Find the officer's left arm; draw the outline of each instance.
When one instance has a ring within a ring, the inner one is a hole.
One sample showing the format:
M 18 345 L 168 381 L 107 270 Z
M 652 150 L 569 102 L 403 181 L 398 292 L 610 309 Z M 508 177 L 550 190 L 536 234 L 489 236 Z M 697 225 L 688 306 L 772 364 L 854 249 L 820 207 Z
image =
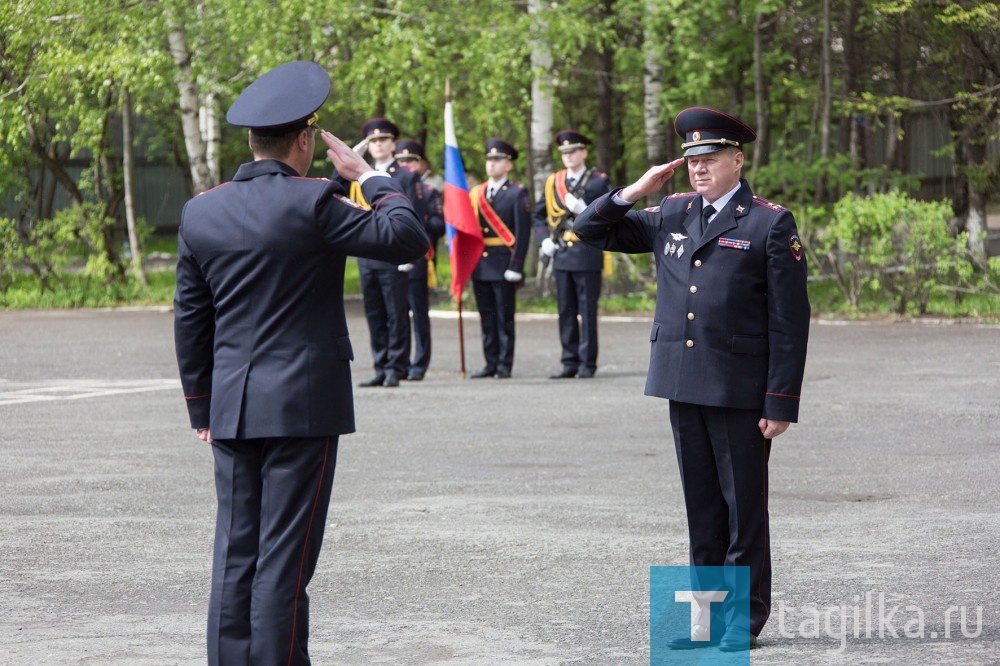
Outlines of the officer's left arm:
M 518 191 L 517 199 L 513 208 L 513 231 L 515 235 L 515 242 L 508 270 L 524 275 L 524 263 L 531 239 L 531 206 L 530 199 L 527 189 L 522 187 Z
M 769 343 L 769 368 L 763 414 L 764 419 L 776 422 L 797 422 L 798 411 L 805 364 L 810 317 L 810 308 L 807 291 L 807 270 L 805 254 L 792 214 L 788 211 L 781 211 L 771 225 L 767 240 L 767 284 Z
M 196 259 L 184 240 L 182 224 L 178 237 L 178 261 L 176 273 L 176 288 L 174 300 L 174 322 L 175 350 L 184 395 L 192 429 L 207 429 L 209 425 L 214 359 L 215 311 L 211 290 Z

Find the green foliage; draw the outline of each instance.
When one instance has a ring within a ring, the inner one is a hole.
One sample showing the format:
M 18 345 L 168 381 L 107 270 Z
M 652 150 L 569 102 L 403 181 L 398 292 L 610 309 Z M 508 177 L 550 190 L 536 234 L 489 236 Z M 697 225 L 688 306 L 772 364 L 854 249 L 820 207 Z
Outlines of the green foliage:
M 849 194 L 834 205 L 831 224 L 818 233 L 819 253 L 824 254 L 842 292 L 852 308 L 859 309 L 866 294 L 889 297 L 894 312 L 925 314 L 932 295 L 946 289 L 957 289 L 970 283 L 975 269 L 967 250 L 968 240 L 966 233 L 951 237 L 947 224 L 951 208 L 944 202 L 917 202 L 896 190 L 885 194 L 862 197 Z

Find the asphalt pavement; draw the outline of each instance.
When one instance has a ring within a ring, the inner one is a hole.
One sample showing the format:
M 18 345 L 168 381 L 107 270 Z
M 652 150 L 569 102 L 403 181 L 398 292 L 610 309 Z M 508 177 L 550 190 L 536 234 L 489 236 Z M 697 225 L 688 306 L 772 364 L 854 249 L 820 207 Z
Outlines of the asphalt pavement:
M 519 316 L 513 379 L 461 379 L 456 319 L 442 316 L 433 319 L 434 359 L 426 380 L 397 388 L 355 389 L 358 432 L 342 438 L 324 551 L 312 585 L 311 648 L 314 664 L 649 664 L 649 566 L 687 564 L 686 526 L 665 401 L 643 396 L 650 319 L 602 318 L 600 367 L 594 380 L 547 380 L 560 367 L 557 327 L 553 317 Z M 775 607 L 752 664 L 1000 664 L 1000 327 L 938 322 L 852 323 L 813 320 L 800 422 L 775 441 L 770 464 Z M 0 312 L 0 665 L 202 664 L 215 503 L 210 452 L 189 430 L 172 350 L 172 315 L 166 310 Z M 367 332 L 358 302 L 349 306 L 356 383 L 371 373 Z M 477 315 L 464 319 L 467 369 L 482 367 Z

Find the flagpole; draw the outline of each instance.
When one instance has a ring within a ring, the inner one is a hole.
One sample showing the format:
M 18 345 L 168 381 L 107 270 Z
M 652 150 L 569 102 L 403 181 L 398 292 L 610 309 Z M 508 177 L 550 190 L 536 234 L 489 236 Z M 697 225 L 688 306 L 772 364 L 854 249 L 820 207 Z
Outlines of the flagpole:
M 463 312 L 461 294 L 460 294 L 457 300 L 458 324 L 458 333 L 460 357 L 460 378 L 465 379 L 467 376 L 464 339 L 464 335 Z M 445 100 L 446 104 L 451 102 L 450 79 L 446 78 L 445 85 Z
M 458 327 L 460 356 L 460 378 L 464 379 L 467 377 L 464 339 L 464 335 L 462 302 L 460 297 L 458 301 Z

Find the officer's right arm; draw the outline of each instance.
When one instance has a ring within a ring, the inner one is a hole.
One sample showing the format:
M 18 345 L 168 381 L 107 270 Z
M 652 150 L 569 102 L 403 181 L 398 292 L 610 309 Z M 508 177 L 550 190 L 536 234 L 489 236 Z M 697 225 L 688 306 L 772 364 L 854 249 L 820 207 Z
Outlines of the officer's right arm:
M 403 194 L 401 186 L 395 179 L 384 176 L 375 176 L 365 179 L 361 186 L 364 197 L 371 205 L 371 209 L 364 209 L 344 195 L 343 189 L 338 183 L 328 182 L 316 204 L 316 216 L 327 243 L 348 255 L 401 264 L 414 262 L 426 254 L 430 246 L 429 238 L 409 199 Z
M 658 207 L 639 211 L 631 211 L 632 204 L 619 204 L 613 197 L 621 191 L 614 190 L 596 200 L 575 220 L 574 231 L 581 240 L 600 249 L 630 253 L 652 252 L 659 223 L 660 216 Z

